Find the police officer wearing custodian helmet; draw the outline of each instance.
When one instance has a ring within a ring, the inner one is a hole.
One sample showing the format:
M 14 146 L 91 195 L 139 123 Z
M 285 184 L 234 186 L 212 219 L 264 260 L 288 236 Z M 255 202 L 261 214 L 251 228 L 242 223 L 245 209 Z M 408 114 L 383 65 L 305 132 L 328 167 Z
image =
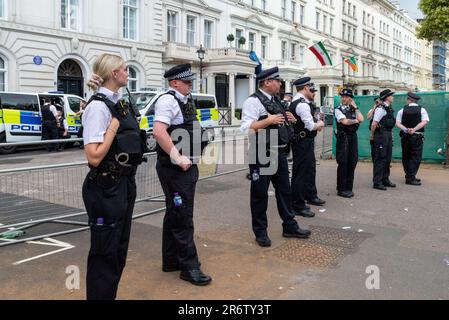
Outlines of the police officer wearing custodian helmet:
M 97 58 L 93 66 L 93 72 L 102 78 L 103 84 L 88 102 L 83 118 L 85 152 L 90 169 L 83 186 L 82 192 L 91 231 L 91 245 L 88 258 L 87 275 L 87 300 L 113 300 L 116 296 L 119 282 L 126 263 L 133 211 L 136 197 L 135 175 L 137 167 L 141 162 L 146 147 L 144 133 L 140 129 L 134 112 L 131 107 L 122 100 L 118 90 L 128 84 L 128 69 L 123 59 L 119 56 L 108 54 L 103 54 Z
M 336 159 L 338 164 L 337 175 L 337 191 L 339 196 L 347 198 L 350 198 L 354 196 L 353 190 L 354 176 L 355 169 L 358 161 L 358 142 L 357 131 L 359 128 L 359 124 L 364 120 L 363 116 L 354 102 L 354 96 L 351 89 L 343 89 L 340 93 L 341 99 L 341 103 L 335 110 L 335 115 L 337 126 Z
M 162 268 L 164 272 L 170 272 L 181 271 L 180 278 L 195 285 L 201 286 L 208 285 L 213 279 L 201 271 L 197 251 L 194 240 L 194 227 L 193 218 L 195 190 L 199 175 L 197 163 L 206 144 L 201 141 L 202 134 L 195 106 L 191 95 L 192 87 L 192 82 L 197 76 L 191 72 L 191 64 L 182 64 L 174 67 L 166 72 L 164 76 L 169 83 L 170 88 L 167 93 L 161 96 L 155 104 L 155 120 L 153 132 L 158 144 L 157 149 L 158 159 L 156 168 L 166 199 L 166 214 L 164 218 L 162 246 L 163 264 Z

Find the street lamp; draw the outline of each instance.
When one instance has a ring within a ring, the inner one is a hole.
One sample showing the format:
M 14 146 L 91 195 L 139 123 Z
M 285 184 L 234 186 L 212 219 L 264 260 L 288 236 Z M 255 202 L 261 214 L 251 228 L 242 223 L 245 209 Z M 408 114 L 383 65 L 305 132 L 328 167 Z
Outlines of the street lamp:
M 202 84 L 203 72 L 202 61 L 203 61 L 205 57 L 205 53 L 206 53 L 201 43 L 199 50 L 197 51 L 198 57 L 200 61 L 200 93 L 203 93 L 203 82 Z

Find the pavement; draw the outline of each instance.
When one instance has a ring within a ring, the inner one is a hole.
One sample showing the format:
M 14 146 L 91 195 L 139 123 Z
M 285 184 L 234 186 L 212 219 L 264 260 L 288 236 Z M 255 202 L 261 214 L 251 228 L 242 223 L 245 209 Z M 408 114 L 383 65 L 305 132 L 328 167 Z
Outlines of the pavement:
M 336 162 L 329 160 L 319 162 L 317 169 L 317 184 L 320 197 L 328 201 L 324 207 L 312 207 L 318 216 L 312 219 L 298 218 L 301 227 L 313 230 L 310 240 L 287 239 L 282 237 L 282 229 L 272 189 L 268 208 L 269 234 L 273 242 L 272 248 L 261 248 L 256 243 L 251 228 L 249 201 L 249 182 L 245 177 L 247 172 L 240 172 L 203 181 L 198 184 L 195 206 L 195 238 L 203 271 L 213 276 L 213 283 L 206 287 L 196 287 L 179 279 L 179 273 L 162 273 L 161 268 L 161 241 L 163 212 L 134 221 L 127 264 L 119 288 L 118 299 L 171 300 L 306 299 L 449 299 L 449 223 L 447 206 L 449 179 L 449 171 L 437 165 L 422 165 L 419 176 L 423 181 L 423 187 L 405 186 L 401 165 L 393 164 L 391 180 L 399 186 L 384 192 L 372 189 L 372 163 L 359 163 L 356 174 L 355 199 L 344 199 L 336 196 Z M 86 260 L 89 247 L 89 231 L 29 243 L 0 248 L 0 299 L 57 299 L 70 300 L 85 299 L 85 282 Z M 135 208 L 141 212 L 160 208 L 162 203 L 142 202 Z M 45 232 L 55 226 L 42 224 L 40 232 Z M 83 155 L 73 149 L 72 161 Z M 74 285 L 79 279 L 79 289 Z M 227 165 L 226 170 L 234 168 Z

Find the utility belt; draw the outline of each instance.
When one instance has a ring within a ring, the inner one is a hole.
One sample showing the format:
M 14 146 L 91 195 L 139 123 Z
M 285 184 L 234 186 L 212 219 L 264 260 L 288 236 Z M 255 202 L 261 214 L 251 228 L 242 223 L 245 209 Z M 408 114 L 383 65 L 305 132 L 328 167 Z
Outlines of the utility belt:
M 137 171 L 137 166 L 123 166 L 117 163 L 111 162 L 101 168 L 96 168 L 90 167 L 90 171 L 88 174 L 89 179 L 96 181 L 101 185 L 103 184 L 101 180 L 104 179 L 111 179 L 111 178 L 117 182 L 121 177 L 126 176 L 134 176 Z
M 293 142 L 298 142 L 304 139 L 309 138 L 314 138 L 316 137 L 316 133 L 315 132 L 307 131 L 301 131 L 301 132 L 293 134 L 291 140 Z
M 390 134 L 393 130 L 393 128 L 389 129 L 391 128 L 382 127 L 378 127 L 376 131 L 375 130 L 375 134 L 378 133 L 380 134 L 384 132 L 389 132 Z
M 350 132 L 340 131 L 336 131 L 335 135 L 338 137 L 353 136 L 357 134 L 357 132 Z
M 412 135 L 406 133 L 402 131 L 400 133 L 400 137 L 403 138 L 418 137 L 425 138 L 424 132 L 416 132 Z

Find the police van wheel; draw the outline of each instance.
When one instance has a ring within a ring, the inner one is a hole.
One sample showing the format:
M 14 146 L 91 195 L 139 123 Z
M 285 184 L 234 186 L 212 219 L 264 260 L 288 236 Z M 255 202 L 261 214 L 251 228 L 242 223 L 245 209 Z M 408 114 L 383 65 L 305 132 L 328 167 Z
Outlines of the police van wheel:
M 15 152 L 17 148 L 18 147 L 12 146 L 10 147 L 0 147 L 0 154 L 4 155 L 7 154 L 11 154 Z M 1 133 L 0 136 L 0 143 L 6 143 L 6 137 L 5 133 Z
M 147 135 L 147 141 L 146 141 L 149 152 L 155 152 L 156 150 L 157 144 L 156 140 L 153 135 L 154 134 L 150 133 L 148 134 Z

